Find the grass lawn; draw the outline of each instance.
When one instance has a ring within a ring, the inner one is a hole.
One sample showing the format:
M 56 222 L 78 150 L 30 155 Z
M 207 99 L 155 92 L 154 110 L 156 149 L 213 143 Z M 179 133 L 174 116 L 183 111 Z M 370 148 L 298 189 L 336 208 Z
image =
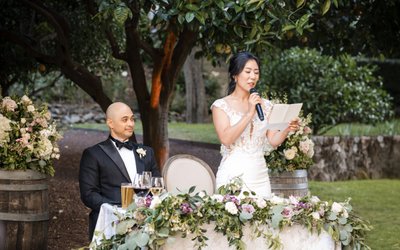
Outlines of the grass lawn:
M 354 211 L 364 219 L 369 220 L 374 228 L 367 236 L 367 243 L 373 250 L 390 249 L 400 249 L 400 216 L 398 211 L 400 206 L 400 180 L 357 180 L 353 181 L 323 182 L 310 181 L 310 190 L 312 194 L 317 196 L 322 200 L 343 201 L 350 197 L 352 198 L 350 203 L 353 207 Z

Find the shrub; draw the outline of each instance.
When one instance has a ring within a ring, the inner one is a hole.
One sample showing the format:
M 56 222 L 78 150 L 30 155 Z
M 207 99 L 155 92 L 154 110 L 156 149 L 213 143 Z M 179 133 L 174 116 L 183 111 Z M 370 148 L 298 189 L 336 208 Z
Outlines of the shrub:
M 266 84 L 260 87 L 265 91 L 272 93 L 283 93 L 287 94 L 290 103 L 302 102 L 304 113 L 312 113 L 313 117 L 312 121 L 314 133 L 320 133 L 339 123 L 354 122 L 373 124 L 380 122 L 393 115 L 393 111 L 391 102 L 392 98 L 387 92 L 382 89 L 382 83 L 381 78 L 374 75 L 377 69 L 376 66 L 367 65 L 363 66 L 357 66 L 356 61 L 348 55 L 343 55 L 337 58 L 330 56 L 323 55 L 314 49 L 307 49 L 294 48 L 284 51 L 276 57 L 264 63 L 263 74 Z

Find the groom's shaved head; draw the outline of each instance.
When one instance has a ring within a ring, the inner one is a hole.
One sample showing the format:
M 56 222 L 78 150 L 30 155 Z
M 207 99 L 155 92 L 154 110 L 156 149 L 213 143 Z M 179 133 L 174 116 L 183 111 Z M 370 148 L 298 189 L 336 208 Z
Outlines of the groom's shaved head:
M 116 102 L 114 103 L 113 103 L 107 108 L 106 113 L 106 119 L 116 120 L 115 119 L 121 114 L 126 113 L 124 112 L 132 113 L 131 109 L 130 108 L 127 104 L 120 102 Z

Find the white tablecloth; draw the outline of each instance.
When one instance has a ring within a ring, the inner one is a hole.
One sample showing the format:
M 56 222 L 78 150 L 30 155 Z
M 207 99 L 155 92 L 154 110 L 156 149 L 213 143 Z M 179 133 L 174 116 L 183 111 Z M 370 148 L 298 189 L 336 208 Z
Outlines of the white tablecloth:
M 322 230 L 321 234 L 311 233 L 304 227 L 300 225 L 295 225 L 290 227 L 286 227 L 283 231 L 279 233 L 279 238 L 282 244 L 284 250 L 334 250 L 341 249 L 341 244 L 335 242 L 328 233 Z M 99 243 L 103 235 L 97 235 L 96 231 L 103 233 L 106 238 L 110 238 L 115 232 L 115 225 L 111 224 L 119 219 L 115 214 L 116 210 L 122 214 L 125 210 L 119 207 L 113 206 L 109 204 L 102 204 L 98 220 L 96 225 L 95 232 L 92 242 L 97 241 L 95 242 Z M 202 249 L 235 249 L 235 247 L 230 247 L 226 238 L 222 233 L 216 233 L 213 229 L 215 225 L 211 224 L 203 226 L 207 231 L 206 235 L 209 239 L 207 242 L 208 246 Z M 179 250 L 184 249 L 194 249 L 192 239 L 194 235 L 189 235 L 185 238 L 177 237 L 169 239 L 163 249 Z M 252 237 L 250 226 L 246 225 L 244 228 L 244 236 L 242 238 L 246 245 L 246 249 L 267 249 L 265 241 L 262 237 L 256 238 Z

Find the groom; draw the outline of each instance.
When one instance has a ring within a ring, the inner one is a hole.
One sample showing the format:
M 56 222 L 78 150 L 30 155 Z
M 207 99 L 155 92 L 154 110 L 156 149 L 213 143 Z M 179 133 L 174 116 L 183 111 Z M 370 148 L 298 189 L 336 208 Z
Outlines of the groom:
M 121 204 L 121 196 L 120 185 L 124 182 L 133 182 L 134 174 L 146 171 L 151 171 L 153 176 L 160 176 L 152 148 L 136 144 L 128 140 L 133 135 L 134 127 L 134 116 L 132 111 L 128 105 L 120 102 L 117 102 L 110 105 L 106 112 L 106 122 L 110 132 L 110 135 L 108 139 L 84 150 L 80 163 L 79 180 L 81 199 L 86 206 L 92 209 L 89 218 L 89 237 L 92 239 L 101 205 L 104 203 L 117 204 Z

